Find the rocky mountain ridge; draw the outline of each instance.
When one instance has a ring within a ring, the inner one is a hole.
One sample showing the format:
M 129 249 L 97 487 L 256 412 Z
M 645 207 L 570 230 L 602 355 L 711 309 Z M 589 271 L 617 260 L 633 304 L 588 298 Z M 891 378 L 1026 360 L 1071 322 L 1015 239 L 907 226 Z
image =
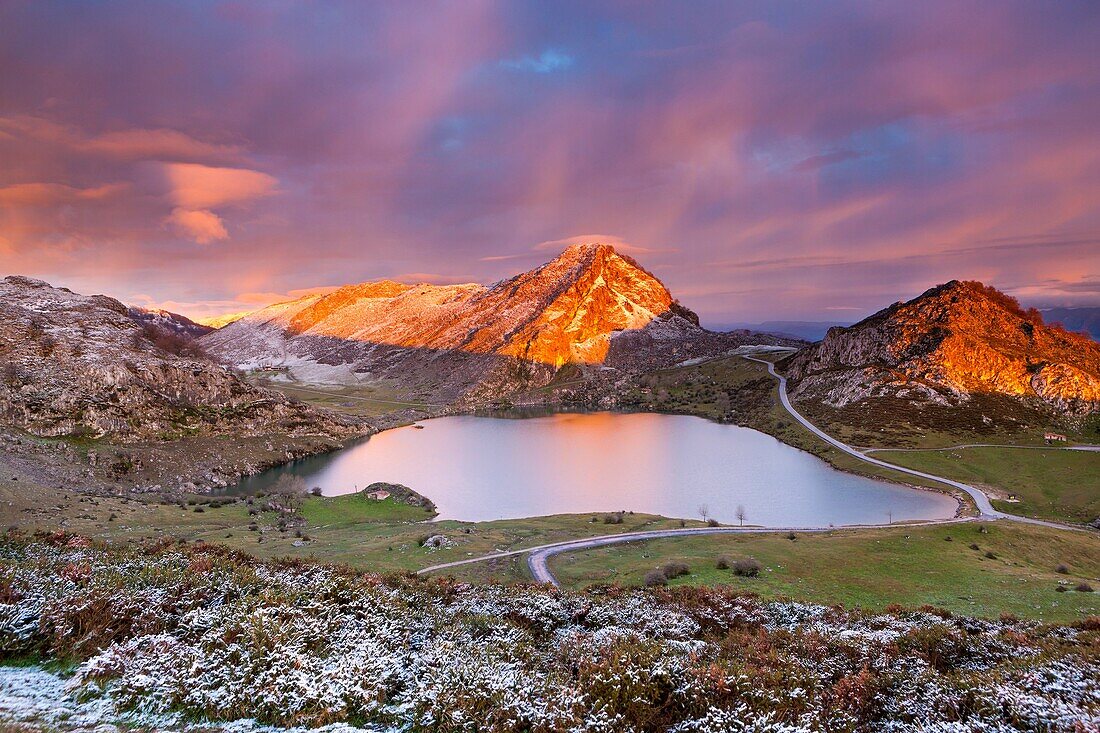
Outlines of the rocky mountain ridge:
M 717 334 L 701 328 L 695 314 L 678 304 L 660 280 L 608 244 L 578 244 L 543 266 L 491 285 L 411 285 L 388 281 L 361 283 L 261 309 L 201 339 L 203 346 L 224 362 L 247 368 L 285 368 L 296 380 L 354 383 L 370 380 L 395 380 L 434 400 L 475 402 L 546 384 L 566 364 L 583 375 L 609 369 L 627 371 L 668 366 L 679 361 L 718 354 L 746 343 L 746 334 Z M 786 343 L 791 340 L 761 335 L 762 343 Z
M 339 418 L 290 401 L 279 393 L 252 386 L 222 366 L 200 358 L 164 350 L 146 322 L 117 300 L 101 295 L 85 296 L 29 278 L 9 275 L 0 282 L 0 421 L 38 436 L 72 436 L 121 442 L 154 441 L 173 437 L 222 434 L 257 435 L 266 433 L 311 434 L 346 437 L 361 430 Z
M 831 328 L 823 341 L 804 349 L 784 362 L 795 399 L 819 400 L 837 408 L 882 396 L 898 397 L 918 403 L 958 405 L 979 394 L 1007 396 L 1065 413 L 1082 415 L 1100 410 L 1100 345 L 1086 336 L 1045 324 L 1039 311 L 1022 309 L 1014 299 L 978 282 L 952 281 L 933 288 L 910 301 L 895 304 L 848 328 Z

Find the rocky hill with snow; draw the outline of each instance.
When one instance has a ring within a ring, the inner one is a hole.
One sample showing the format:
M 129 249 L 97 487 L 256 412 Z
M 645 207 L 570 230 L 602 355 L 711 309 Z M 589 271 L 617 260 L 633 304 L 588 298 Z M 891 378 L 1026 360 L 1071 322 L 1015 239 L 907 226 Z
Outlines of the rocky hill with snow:
M 215 329 L 211 326 L 198 323 L 183 315 L 160 309 L 128 306 L 128 314 L 138 323 L 162 330 L 189 339 L 197 338 Z
M 201 339 L 204 347 L 223 361 L 246 368 L 286 367 L 296 379 L 308 382 L 340 382 L 388 379 L 445 402 L 501 394 L 545 384 L 566 364 L 583 374 L 605 370 L 629 371 L 667 366 L 688 359 L 718 354 L 746 343 L 786 343 L 787 339 L 743 333 L 719 334 L 702 329 L 695 314 L 678 304 L 657 278 L 607 244 L 573 245 L 550 263 L 492 285 L 412 285 L 388 281 L 349 285 L 327 294 L 316 294 L 256 311 Z
M 796 399 L 809 399 L 840 407 L 883 396 L 946 406 L 962 405 L 978 394 L 1007 397 L 1064 414 L 1087 414 L 1100 410 L 1100 345 L 1086 336 L 1045 324 L 1039 311 L 1022 309 L 1015 300 L 982 283 L 952 281 L 929 290 L 913 300 L 891 306 L 850 327 L 830 329 L 824 340 L 799 352 L 784 364 Z
M 135 319 L 132 309 L 103 295 L 86 296 L 30 278 L 9 275 L 0 282 L 0 422 L 40 436 L 72 436 L 107 439 L 118 442 L 153 441 L 185 436 L 231 434 L 236 436 L 272 433 L 348 436 L 360 429 L 268 390 L 252 386 L 222 366 L 201 357 L 186 341 L 142 318 Z

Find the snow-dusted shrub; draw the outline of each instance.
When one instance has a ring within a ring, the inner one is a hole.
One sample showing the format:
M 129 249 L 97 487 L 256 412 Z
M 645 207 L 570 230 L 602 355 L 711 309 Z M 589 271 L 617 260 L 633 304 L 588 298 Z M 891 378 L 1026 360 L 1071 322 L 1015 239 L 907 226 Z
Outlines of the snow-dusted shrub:
M 139 725 L 171 718 L 211 722 L 248 719 L 270 724 L 314 727 L 335 724 L 382 730 L 505 731 L 912 731 L 1091 730 L 1100 724 L 1100 619 L 1085 619 L 1073 626 L 1049 626 L 1012 619 L 971 619 L 929 610 L 872 614 L 800 603 L 762 602 L 727 588 L 595 589 L 580 594 L 532 586 L 479 586 L 405 576 L 381 577 L 336 567 L 297 562 L 263 562 L 212 547 L 153 546 L 145 549 L 109 549 L 65 536 L 0 542 L 0 654 L 9 659 L 31 655 L 78 660 L 68 693 L 100 716 L 127 714 Z

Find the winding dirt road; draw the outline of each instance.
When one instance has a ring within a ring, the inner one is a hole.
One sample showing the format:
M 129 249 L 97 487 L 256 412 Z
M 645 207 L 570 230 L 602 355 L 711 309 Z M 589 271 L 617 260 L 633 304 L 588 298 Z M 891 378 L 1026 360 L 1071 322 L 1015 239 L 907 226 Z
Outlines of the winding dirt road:
M 770 533 L 789 531 L 806 532 L 829 532 L 840 527 L 708 527 L 635 532 L 601 536 L 541 545 L 517 550 L 500 552 L 432 566 L 421 569 L 416 573 L 423 574 L 474 563 L 527 554 L 527 566 L 535 582 L 560 585 L 548 567 L 549 558 L 560 553 L 596 548 L 613 544 L 690 535 Z M 1009 520 L 1061 529 L 1078 530 L 1082 528 L 1014 515 L 995 510 L 986 494 L 976 487 L 947 478 L 890 463 L 870 456 L 830 436 L 808 420 L 792 405 L 787 394 L 787 379 L 776 371 L 773 363 L 765 359 L 744 355 L 745 359 L 766 365 L 770 375 L 778 379 L 778 395 L 783 406 L 797 421 L 824 441 L 847 454 L 872 465 L 947 485 L 964 492 L 974 501 L 979 513 L 978 517 L 905 524 L 845 525 L 843 529 L 862 529 L 905 526 L 922 526 L 980 520 Z

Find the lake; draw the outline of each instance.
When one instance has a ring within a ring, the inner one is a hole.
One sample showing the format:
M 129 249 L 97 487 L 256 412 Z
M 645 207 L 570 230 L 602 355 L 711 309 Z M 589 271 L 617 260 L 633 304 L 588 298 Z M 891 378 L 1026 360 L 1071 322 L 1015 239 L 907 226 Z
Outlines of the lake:
M 285 472 L 302 476 L 310 487 L 319 486 L 327 496 L 354 492 L 377 480 L 404 484 L 430 498 L 438 507 L 440 519 L 479 521 L 570 513 L 602 513 L 622 510 L 699 519 L 701 506 L 722 523 L 736 523 L 737 506 L 744 506 L 747 524 L 784 527 L 805 527 L 953 517 L 958 503 L 950 497 L 843 473 L 817 458 L 755 430 L 716 423 L 695 417 L 644 413 L 565 413 L 519 419 L 467 415 L 438 418 L 384 432 L 337 452 L 303 460 L 243 481 L 239 487 L 246 491 L 263 489 Z

